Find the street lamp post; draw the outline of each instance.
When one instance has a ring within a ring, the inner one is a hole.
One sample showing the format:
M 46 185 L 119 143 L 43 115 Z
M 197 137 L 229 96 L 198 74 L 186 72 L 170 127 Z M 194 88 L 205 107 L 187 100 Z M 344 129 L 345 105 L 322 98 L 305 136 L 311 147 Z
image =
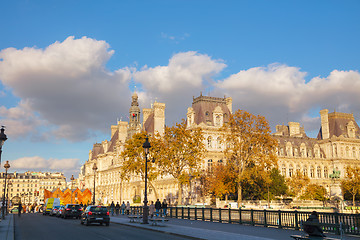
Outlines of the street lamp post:
M 70 177 L 71 183 L 71 205 L 73 203 L 73 199 L 72 201 L 73 197 L 73 186 L 74 176 L 72 175 L 71 179 Z
M 94 172 L 94 183 L 93 198 L 93 205 L 95 205 L 95 184 L 96 170 L 98 169 L 96 165 L 96 163 L 94 163 L 93 168 L 92 168 Z
M 143 204 L 144 202 L 143 211 L 143 224 L 148 224 L 148 220 L 149 208 L 147 204 L 148 203 L 147 196 L 147 165 L 148 159 L 147 157 L 149 153 L 149 148 L 150 150 L 151 146 L 148 140 L 148 137 L 146 137 L 146 140 L 143 145 L 144 150 L 145 154 L 145 186 L 144 199 Z
M 5 219 L 5 214 L 4 216 L 5 210 L 5 200 L 6 186 L 7 180 L 6 182 L 7 178 L 7 171 L 9 167 L 10 169 L 10 165 L 7 160 L 5 164 L 4 163 L 5 173 L 5 180 L 4 191 L 3 195 L 2 208 L 2 219 Z
M 0 167 L 1 165 L 1 161 L 2 147 L 4 143 L 7 139 L 7 137 L 5 133 L 3 132 L 5 131 L 4 126 L 2 126 L 0 132 Z
M 10 181 L 11 177 L 9 174 L 8 178 L 8 182 L 9 181 L 7 185 L 6 201 L 6 210 L 7 208 L 6 214 L 8 213 L 9 205 L 9 196 L 8 198 L 9 194 L 9 189 L 11 188 L 12 184 Z

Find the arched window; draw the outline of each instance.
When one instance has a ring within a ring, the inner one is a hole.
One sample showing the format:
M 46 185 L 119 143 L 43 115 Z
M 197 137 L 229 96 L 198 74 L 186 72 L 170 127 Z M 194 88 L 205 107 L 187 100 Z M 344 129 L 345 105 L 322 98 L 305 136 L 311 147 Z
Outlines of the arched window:
M 308 176 L 307 166 L 305 165 L 303 168 L 303 174 L 304 176 Z
M 349 149 L 349 148 L 350 147 L 346 146 L 346 156 L 348 159 L 349 156 L 349 151 L 350 153 Z
M 310 178 L 314 178 L 315 176 L 315 172 L 313 171 L 315 171 L 313 166 L 310 166 Z
M 212 148 L 212 138 L 210 135 L 207 139 L 207 142 L 208 148 Z
M 324 170 L 324 178 L 328 178 L 328 169 L 325 165 Z
M 297 165 L 296 168 L 296 172 L 297 174 L 302 172 L 301 171 L 300 165 Z
M 352 149 L 352 157 L 355 158 L 356 158 L 356 149 L 354 146 Z
M 319 166 L 317 166 L 317 178 L 321 178 L 321 167 Z
M 293 167 L 290 163 L 289 170 L 289 177 L 292 177 L 293 175 Z

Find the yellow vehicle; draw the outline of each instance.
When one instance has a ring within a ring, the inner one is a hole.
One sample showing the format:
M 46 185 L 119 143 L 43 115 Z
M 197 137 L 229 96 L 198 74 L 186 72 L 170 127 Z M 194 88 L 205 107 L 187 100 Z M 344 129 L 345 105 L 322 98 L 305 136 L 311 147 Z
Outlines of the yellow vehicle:
M 48 200 L 47 198 L 44 206 L 43 215 L 48 215 L 55 205 L 56 206 L 60 206 L 60 199 L 58 198 L 48 198 Z

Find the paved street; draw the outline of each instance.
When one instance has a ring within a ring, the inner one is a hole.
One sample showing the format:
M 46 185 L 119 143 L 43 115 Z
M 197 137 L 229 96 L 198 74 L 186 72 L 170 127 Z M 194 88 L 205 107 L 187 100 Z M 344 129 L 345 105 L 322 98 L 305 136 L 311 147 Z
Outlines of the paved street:
M 164 233 L 141 229 L 126 226 L 118 224 L 112 224 L 108 227 L 97 224 L 89 226 L 81 225 L 79 219 L 65 219 L 47 216 L 43 216 L 42 214 L 22 214 L 21 217 L 14 216 L 15 220 L 15 240 L 62 240 L 66 239 L 89 240 L 96 240 L 125 239 L 155 239 L 159 240 L 172 239 L 176 240 L 185 239 L 189 239 L 187 238 Z

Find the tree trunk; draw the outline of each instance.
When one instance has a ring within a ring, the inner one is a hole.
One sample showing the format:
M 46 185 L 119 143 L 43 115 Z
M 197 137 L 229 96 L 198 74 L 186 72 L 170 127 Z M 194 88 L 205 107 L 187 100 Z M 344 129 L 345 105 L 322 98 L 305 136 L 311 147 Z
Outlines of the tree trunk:
M 239 180 L 238 185 L 238 202 L 237 200 L 238 204 L 239 209 L 242 205 L 242 190 L 241 183 Z
M 182 205 L 183 204 L 182 193 L 182 185 L 179 181 L 178 184 L 178 205 Z

